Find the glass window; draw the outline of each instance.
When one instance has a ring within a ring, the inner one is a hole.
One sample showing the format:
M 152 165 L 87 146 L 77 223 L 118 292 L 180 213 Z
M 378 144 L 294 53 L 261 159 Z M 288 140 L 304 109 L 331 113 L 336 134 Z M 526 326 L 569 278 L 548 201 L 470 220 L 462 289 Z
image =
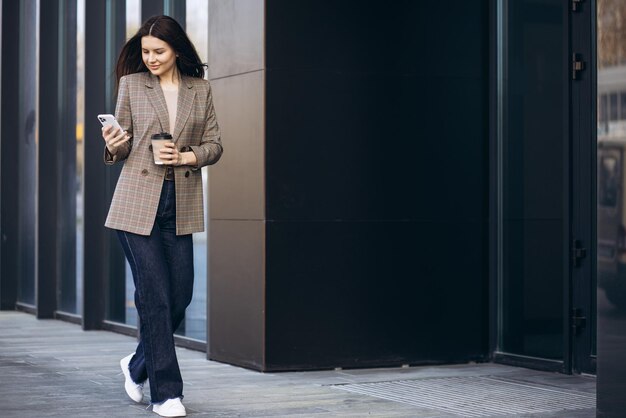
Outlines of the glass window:
M 177 329 L 177 334 L 206 342 L 207 316 L 207 281 L 208 277 L 207 262 L 207 233 L 205 229 L 205 232 L 193 234 L 194 250 L 194 269 L 195 275 L 193 299 L 186 311 L 185 322 Z M 195 46 L 202 62 L 207 62 L 208 52 L 208 3 L 204 0 L 186 0 L 186 32 Z M 205 190 L 204 196 L 207 196 L 206 188 L 208 183 L 208 167 L 202 169 L 203 186 Z M 208 228 L 207 203 L 205 200 L 204 211 L 205 224 Z
M 75 314 L 82 313 L 82 264 L 76 261 L 83 254 L 76 242 L 82 241 L 82 228 L 78 223 L 78 211 L 82 219 L 82 209 L 78 206 L 82 177 L 82 111 L 78 110 L 79 96 L 77 86 L 82 76 L 78 61 L 84 59 L 78 46 L 84 39 L 84 1 L 76 0 L 60 3 L 60 16 L 63 22 L 59 27 L 59 73 L 66 75 L 59 80 L 58 90 L 63 114 L 59 120 L 62 134 L 56 138 L 59 153 L 57 174 L 59 207 L 58 222 L 60 232 L 58 240 L 59 272 L 57 295 L 57 311 Z
M 626 206 L 624 201 L 626 180 L 623 164 L 626 150 L 626 76 L 626 27 L 623 23 L 623 19 L 626 14 L 626 3 L 622 1 L 597 0 L 597 90 L 610 97 L 609 104 L 612 108 L 616 95 L 620 97 L 621 110 L 619 123 L 602 124 L 602 119 L 598 119 L 597 152 L 597 257 L 596 261 L 597 271 L 597 312 L 606 317 L 600 323 L 606 326 L 605 332 L 624 325 L 617 318 L 623 318 L 622 313 L 626 307 Z M 614 111 L 610 108 L 609 119 L 615 121 Z M 596 333 L 594 328 L 593 337 Z
M 77 34 L 76 57 L 76 70 L 77 74 L 76 79 L 76 268 L 77 306 L 77 311 L 82 312 L 83 292 L 82 288 L 83 280 L 84 243 L 83 200 L 84 134 L 84 116 L 85 102 L 84 98 L 85 78 L 85 0 L 77 0 Z
M 19 134 L 17 152 L 19 161 L 18 194 L 18 268 L 19 285 L 17 298 L 18 302 L 35 305 L 35 234 L 36 220 L 35 216 L 36 204 L 36 168 L 38 120 L 37 110 L 38 106 L 38 60 L 39 52 L 38 31 L 32 28 L 39 28 L 39 9 L 37 0 L 22 0 L 20 4 L 19 57 L 19 73 L 21 78 L 19 82 L 18 114 Z
M 498 181 L 499 279 L 499 333 L 498 350 L 505 353 L 557 360 L 563 359 L 563 293 L 564 273 L 563 266 L 565 234 L 563 216 L 565 181 L 563 174 L 563 155 L 567 155 L 567 136 L 563 129 L 566 116 L 562 109 L 568 105 L 563 100 L 567 86 L 562 74 L 565 41 L 563 37 L 567 4 L 558 0 L 501 0 L 499 14 L 500 61 L 498 65 L 499 103 L 498 107 L 500 152 Z
M 126 0 L 126 39 L 131 38 L 137 31 L 141 25 L 141 0 Z
M 107 285 L 107 302 L 105 315 L 107 320 L 132 326 L 138 326 L 138 318 L 134 298 L 135 288 L 130 266 L 124 256 L 116 234 L 110 230 L 111 270 Z M 125 0 L 125 7 L 124 38 L 120 43 L 133 36 L 141 26 L 141 0 Z M 110 72 L 111 76 L 110 81 L 114 87 L 116 83 L 114 67 L 118 56 L 113 52 L 114 56 L 109 57 L 111 67 Z M 108 168 L 109 172 L 119 174 L 122 167 L 120 163 Z M 115 98 L 118 92 L 114 92 L 111 114 L 115 106 Z M 106 31 L 115 31 L 115 27 L 109 26 Z

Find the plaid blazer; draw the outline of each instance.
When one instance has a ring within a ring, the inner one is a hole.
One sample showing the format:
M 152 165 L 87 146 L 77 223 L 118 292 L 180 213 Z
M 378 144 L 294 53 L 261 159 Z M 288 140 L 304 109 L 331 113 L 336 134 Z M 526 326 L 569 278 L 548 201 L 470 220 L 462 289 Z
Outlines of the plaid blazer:
M 154 224 L 165 174 L 166 165 L 155 165 L 151 145 L 151 135 L 163 131 L 171 132 L 166 102 L 158 78 L 147 71 L 124 76 L 120 80 L 115 116 L 122 127 L 132 138 L 119 147 L 113 156 L 105 146 L 104 153 L 104 162 L 109 165 L 124 160 L 124 165 L 117 183 L 105 224 L 106 227 L 143 235 L 149 235 Z M 200 168 L 218 161 L 222 153 L 220 133 L 213 105 L 210 83 L 203 79 L 183 76 L 179 87 L 177 111 L 173 140 L 180 151 L 194 151 L 198 162 L 196 167 L 184 166 L 174 167 L 176 198 L 176 234 L 181 235 L 204 231 L 202 178 Z

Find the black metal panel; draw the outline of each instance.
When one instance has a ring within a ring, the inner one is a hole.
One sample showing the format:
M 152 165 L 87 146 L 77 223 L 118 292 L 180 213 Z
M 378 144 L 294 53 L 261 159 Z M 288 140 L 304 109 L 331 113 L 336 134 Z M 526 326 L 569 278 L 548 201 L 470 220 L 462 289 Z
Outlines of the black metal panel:
M 497 24 L 498 0 L 489 0 L 489 6 L 489 136 L 489 204 L 488 208 L 489 212 L 488 246 L 489 268 L 489 353 L 493 353 L 497 350 L 498 327 L 498 224 L 498 180 L 497 176 L 498 170 L 498 112 L 498 33 Z
M 16 105 L 16 99 L 19 95 L 19 44 L 15 41 L 18 37 L 19 29 L 19 2 L 13 1 L 2 1 L 2 29 L 1 101 L 1 134 L 0 197 L 1 213 L 0 218 L 1 224 L 0 251 L 0 309 L 15 309 L 17 293 L 18 262 L 17 258 L 18 238 L 17 218 L 18 212 L 16 179 L 18 170 L 17 158 L 15 158 L 15 140 L 18 136 L 18 109 Z
M 266 277 L 266 369 L 275 370 L 396 365 L 404 363 L 457 362 L 487 358 L 488 354 L 488 112 L 488 2 L 396 2 L 393 7 L 370 7 L 358 1 L 273 1 L 266 2 L 266 196 L 267 200 Z
M 447 3 L 401 2 L 394 8 L 367 8 L 360 2 L 300 2 L 270 1 L 267 6 L 267 108 L 267 219 L 311 220 L 316 219 L 445 219 L 459 217 L 478 219 L 486 217 L 487 99 L 487 3 L 478 6 L 464 2 Z M 445 16 L 445 24 L 432 16 Z
M 488 335 L 487 319 L 488 299 L 484 283 L 487 276 L 485 223 L 464 221 L 450 222 L 375 221 L 367 222 L 291 222 L 273 221 L 267 223 L 266 338 L 267 353 L 266 370 L 314 369 L 340 367 L 397 366 L 404 364 L 452 363 L 487 359 Z
M 108 269 L 105 282 L 106 296 L 105 319 L 125 323 L 126 307 L 126 274 L 124 254 L 114 231 L 103 228 L 106 239 L 106 252 L 108 264 Z M 125 29 L 126 25 L 125 2 L 108 2 L 107 13 L 110 24 L 106 29 L 106 57 L 108 65 L 106 72 L 105 104 L 107 113 L 114 113 L 117 96 L 117 82 L 114 69 L 119 53 L 125 41 Z M 104 203 L 105 217 L 108 210 L 118 178 L 122 168 L 122 163 L 105 167 L 105 198 Z M 94 115 L 86 112 L 86 125 L 95 120 Z M 103 161 L 101 154 L 99 162 Z M 99 145 L 103 146 L 102 140 Z M 85 158 L 87 162 L 87 153 Z
M 266 0 L 266 62 L 268 70 L 285 69 L 317 70 L 327 72 L 351 70 L 370 73 L 374 72 L 410 76 L 429 74 L 441 77 L 484 77 L 487 54 L 488 12 L 488 1 L 472 2 L 457 0 L 445 2 L 418 2 L 410 0 L 393 1 L 393 7 L 355 0 L 342 1 L 324 0 Z
M 103 164 L 103 143 L 101 135 L 101 128 L 95 117 L 98 113 L 114 113 L 116 83 L 113 67 L 124 38 L 125 20 L 125 2 L 111 2 L 104 0 L 86 1 L 85 62 L 85 110 L 84 226 L 84 302 L 83 325 L 84 329 L 99 329 L 105 314 L 105 296 L 112 293 L 124 297 L 123 291 L 106 292 L 107 286 L 111 285 L 109 278 L 113 278 L 113 284 L 124 281 L 124 267 L 123 254 L 112 231 L 104 228 L 104 223 L 120 167 L 110 168 Z M 112 23 L 110 27 L 106 26 L 107 21 Z
M 580 54 L 587 62 L 587 68 L 578 74 L 575 80 L 571 80 L 572 166 L 572 239 L 580 243 L 586 250 L 586 255 L 573 263 L 571 253 L 568 262 L 574 266 L 571 271 L 571 302 L 568 325 L 571 333 L 571 348 L 572 356 L 570 368 L 573 373 L 596 374 L 595 350 L 596 326 L 596 254 L 594 242 L 596 241 L 595 194 L 597 133 L 596 110 L 596 97 L 593 89 L 596 84 L 594 35 L 592 31 L 595 15 L 593 3 L 587 2 L 578 6 L 578 11 L 571 13 L 571 53 Z M 571 63 L 565 70 L 567 78 L 571 78 L 569 70 Z M 584 319 L 576 320 L 571 317 L 573 312 L 577 312 L 576 316 Z
M 267 218 L 274 220 L 365 220 L 372 219 L 417 220 L 486 219 L 487 111 L 486 78 L 417 76 L 412 77 L 392 73 L 268 70 L 266 77 L 266 110 Z
M 104 51 L 106 51 L 106 0 L 85 1 L 85 93 L 84 194 L 84 283 L 83 287 L 84 295 L 83 328 L 88 329 L 99 329 L 104 313 L 104 284 L 108 267 L 106 246 L 108 241 L 103 226 L 106 212 L 105 185 L 106 168 L 102 161 L 103 145 L 100 126 L 89 122 L 98 114 L 110 109 L 105 100 L 106 62 Z
M 38 232 L 36 244 L 38 248 L 37 255 L 36 297 L 37 318 L 52 318 L 56 307 L 57 281 L 59 277 L 58 264 L 59 248 L 57 244 L 58 230 L 59 200 L 63 198 L 58 193 L 58 170 L 59 156 L 57 151 L 61 136 L 62 112 L 58 105 L 60 92 L 59 79 L 59 65 L 63 58 L 59 56 L 61 52 L 59 46 L 59 2 L 40 2 L 40 28 L 30 27 L 31 30 L 40 31 L 39 61 L 45 63 L 47 69 L 39 73 L 39 107 L 37 111 L 39 115 L 38 178 L 38 211 L 37 224 Z
M 170 0 L 141 0 L 141 18 L 143 23 L 149 18 L 156 15 L 162 15 L 164 12 L 164 2 Z

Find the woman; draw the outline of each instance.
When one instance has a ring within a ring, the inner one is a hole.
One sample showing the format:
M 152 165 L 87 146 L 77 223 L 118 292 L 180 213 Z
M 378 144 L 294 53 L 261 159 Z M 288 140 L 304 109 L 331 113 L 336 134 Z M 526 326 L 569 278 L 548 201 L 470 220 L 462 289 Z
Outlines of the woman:
M 144 382 L 149 378 L 151 402 L 154 411 L 161 416 L 187 416 L 181 401 L 183 385 L 175 351 L 173 334 L 181 322 L 192 297 L 193 281 L 193 260 L 192 233 L 204 230 L 202 180 L 200 167 L 218 162 L 222 152 L 220 134 L 213 106 L 210 85 L 203 79 L 205 68 L 188 36 L 175 20 L 165 15 L 149 18 L 123 47 L 118 60 L 116 70 L 119 87 L 115 116 L 125 133 L 103 127 L 102 135 L 106 143 L 104 158 L 106 165 L 124 161 L 105 225 L 116 230 L 132 271 L 135 285 L 135 302 L 140 320 L 140 341 L 135 352 L 120 361 L 125 380 L 125 391 L 135 402 L 142 402 Z M 157 154 L 163 164 L 155 164 L 150 137 L 163 131 L 171 132 L 173 139 Z

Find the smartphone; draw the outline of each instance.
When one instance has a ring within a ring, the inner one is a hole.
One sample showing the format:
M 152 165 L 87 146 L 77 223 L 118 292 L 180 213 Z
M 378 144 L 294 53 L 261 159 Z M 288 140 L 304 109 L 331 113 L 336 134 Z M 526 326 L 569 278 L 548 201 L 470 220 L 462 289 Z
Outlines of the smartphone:
M 117 129 L 121 132 L 123 132 L 123 130 L 116 119 L 114 115 L 110 114 L 100 114 L 99 113 L 98 118 L 103 127 L 112 126 L 113 126 L 114 130 Z

